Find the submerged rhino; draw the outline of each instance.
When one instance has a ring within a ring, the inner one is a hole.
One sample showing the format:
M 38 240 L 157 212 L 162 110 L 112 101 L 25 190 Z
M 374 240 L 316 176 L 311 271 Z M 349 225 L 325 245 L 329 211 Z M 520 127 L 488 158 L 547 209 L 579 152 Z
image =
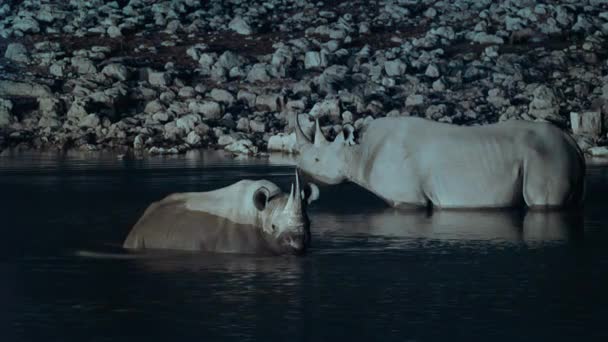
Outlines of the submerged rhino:
M 243 180 L 227 187 L 208 192 L 186 193 L 173 194 L 150 205 L 133 228 L 122 246 L 131 249 L 167 249 L 235 253 L 290 254 L 303 254 L 310 242 L 309 220 L 306 213 L 306 206 L 319 197 L 318 188 L 313 184 L 308 184 L 302 191 L 297 173 L 296 174 L 295 190 L 292 183 L 291 194 L 285 194 L 272 182 L 265 180 Z
M 346 126 L 333 142 L 326 141 L 317 123 L 313 141 L 308 140 L 296 120 L 296 136 L 299 150 L 298 167 L 316 180 L 329 184 L 351 181 L 372 192 L 394 207 L 485 208 L 513 207 L 524 205 L 540 209 L 557 208 L 580 205 L 583 199 L 585 167 L 584 157 L 572 138 L 551 124 L 522 121 L 508 121 L 490 125 L 467 127 L 441 123 L 414 117 L 376 119 L 370 123 L 357 144 L 354 143 L 352 126 Z

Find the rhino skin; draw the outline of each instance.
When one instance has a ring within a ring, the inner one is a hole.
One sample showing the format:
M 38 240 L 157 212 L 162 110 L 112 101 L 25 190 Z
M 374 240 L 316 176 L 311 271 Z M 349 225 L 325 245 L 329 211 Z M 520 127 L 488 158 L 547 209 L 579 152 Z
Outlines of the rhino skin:
M 310 243 L 310 223 L 306 211 L 307 205 L 319 197 L 318 188 L 313 184 L 309 184 L 301 191 L 298 177 L 296 177 L 295 192 L 292 184 L 291 194 L 283 193 L 278 186 L 268 180 L 243 180 L 223 188 L 207 192 L 176 193 L 150 205 L 131 230 L 123 244 L 124 249 L 165 249 L 227 253 L 264 254 L 303 254 Z
M 313 142 L 306 136 L 296 120 L 296 134 L 299 152 L 297 163 L 300 169 L 315 180 L 328 184 L 336 184 L 347 181 L 353 182 L 372 192 L 394 207 L 407 208 L 431 207 L 457 209 L 521 207 L 526 205 L 533 209 L 553 209 L 581 206 L 584 197 L 585 179 L 585 158 L 572 137 L 551 124 L 516 120 L 481 126 L 459 126 L 413 117 L 386 118 L 375 119 L 367 126 L 358 143 L 354 142 L 353 136 L 354 128 L 348 124 L 332 143 L 327 141 L 320 129 L 317 119 Z

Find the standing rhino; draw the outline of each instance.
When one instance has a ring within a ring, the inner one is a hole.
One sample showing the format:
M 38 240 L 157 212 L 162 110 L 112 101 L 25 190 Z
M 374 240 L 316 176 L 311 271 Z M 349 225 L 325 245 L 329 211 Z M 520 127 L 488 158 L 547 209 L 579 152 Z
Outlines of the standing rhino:
M 378 118 L 369 124 L 359 140 L 360 144 L 355 144 L 353 137 L 354 128 L 348 124 L 333 142 L 328 142 L 321 132 L 317 121 L 313 142 L 303 132 L 296 118 L 296 136 L 299 150 L 298 167 L 313 178 L 328 184 L 352 181 L 375 194 L 394 207 L 493 208 L 527 205 L 532 208 L 546 209 L 580 205 L 583 199 L 585 166 L 584 157 L 571 137 L 549 123 L 539 123 L 524 121 L 508 121 L 490 125 L 467 127 L 441 123 L 415 117 Z
M 305 190 L 301 191 L 298 176 L 296 172 L 295 192 L 293 184 L 289 195 L 282 192 L 276 184 L 266 180 L 243 180 L 227 187 L 208 192 L 174 194 L 150 205 L 128 235 L 122 247 L 132 249 L 167 249 L 218 252 L 277 254 L 303 254 L 310 242 L 309 220 L 306 213 L 306 206 L 319 197 L 318 187 L 309 183 Z

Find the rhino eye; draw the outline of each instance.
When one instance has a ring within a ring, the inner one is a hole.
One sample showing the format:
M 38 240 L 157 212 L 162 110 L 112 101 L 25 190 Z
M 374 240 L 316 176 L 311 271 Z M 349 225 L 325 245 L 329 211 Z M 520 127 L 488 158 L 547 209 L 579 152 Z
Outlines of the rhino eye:
M 315 158 L 315 162 L 319 162 L 319 158 Z
M 276 231 L 276 225 L 274 224 L 272 224 L 272 230 L 275 231 Z

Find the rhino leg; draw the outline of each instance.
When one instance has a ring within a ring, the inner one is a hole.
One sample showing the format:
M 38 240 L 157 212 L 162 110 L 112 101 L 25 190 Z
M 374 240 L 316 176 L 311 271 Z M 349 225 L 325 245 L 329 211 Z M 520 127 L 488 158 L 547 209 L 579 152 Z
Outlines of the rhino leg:
M 570 167 L 562 161 L 556 160 L 556 158 L 548 158 L 534 157 L 524 161 L 523 186 L 523 194 L 526 205 L 531 209 L 538 210 L 545 210 L 558 209 L 578 204 L 580 201 L 581 185 L 575 179 L 580 179 L 575 168 Z

